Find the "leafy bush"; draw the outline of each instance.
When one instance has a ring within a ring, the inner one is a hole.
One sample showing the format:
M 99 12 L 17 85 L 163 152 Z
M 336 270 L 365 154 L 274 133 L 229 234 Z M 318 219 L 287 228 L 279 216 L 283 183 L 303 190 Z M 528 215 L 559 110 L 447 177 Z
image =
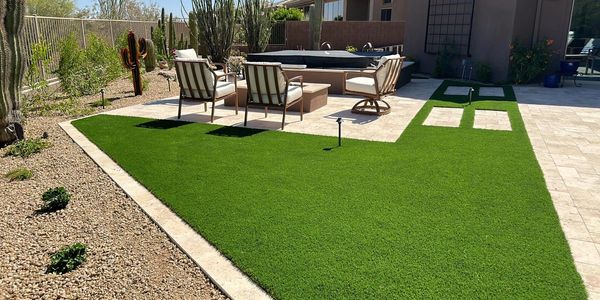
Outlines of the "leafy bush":
M 72 33 L 70 36 L 61 42 L 60 51 L 60 57 L 58 73 L 63 89 L 68 95 L 78 97 L 76 96 L 95 94 L 102 88 L 107 86 L 109 82 L 119 77 L 123 71 L 120 65 L 120 59 L 116 50 L 111 47 L 101 39 L 93 34 L 87 35 L 88 47 L 85 49 L 80 48 L 78 41 Z
M 483 63 L 478 63 L 476 67 L 476 76 L 479 81 L 486 83 L 491 82 L 492 74 L 492 70 L 490 65 Z
M 30 89 L 28 93 L 24 94 L 23 111 L 27 116 L 32 111 L 43 105 L 46 100 L 53 98 L 53 93 L 49 86 L 48 81 L 44 78 L 44 74 L 42 73 L 42 69 L 48 72 L 50 71 L 50 65 L 51 59 L 49 53 L 49 44 L 43 41 L 36 43 L 31 46 L 32 50 L 29 67 L 25 75 L 25 82 Z
M 4 176 L 10 180 L 8 181 L 23 181 L 31 178 L 33 175 L 32 171 L 26 168 L 23 167 L 12 170 Z
M 44 149 L 49 147 L 50 143 L 43 139 L 39 138 L 33 139 L 27 139 L 19 141 L 8 148 L 6 154 L 8 156 L 13 156 L 25 158 L 37 153 Z
M 276 21 L 300 21 L 304 20 L 304 13 L 301 9 L 295 8 L 291 8 L 280 7 L 278 8 L 272 12 L 272 19 Z
M 41 211 L 48 212 L 56 211 L 62 209 L 66 207 L 70 200 L 71 196 L 64 187 L 59 187 L 53 188 L 47 190 L 42 196 L 42 200 L 44 201 L 44 205 L 42 206 Z
M 452 68 L 452 62 L 456 56 L 451 45 L 443 48 L 438 54 L 436 58 L 436 65 L 433 72 L 433 76 L 437 78 L 445 78 L 454 76 Z
M 345 50 L 348 52 L 354 53 L 352 52 L 357 52 L 358 50 L 357 48 L 351 45 L 347 45 Z
M 74 243 L 74 244 L 61 248 L 59 251 L 51 255 L 50 259 L 51 259 L 50 265 L 47 268 L 47 273 L 54 273 L 63 274 L 72 271 L 85 262 L 86 258 L 86 253 L 87 245 L 80 243 Z
M 511 46 L 510 63 L 512 79 L 517 84 L 524 84 L 529 83 L 538 78 L 546 72 L 554 53 L 550 48 L 554 42 L 553 40 L 543 40 L 530 47 L 526 47 L 516 40 Z

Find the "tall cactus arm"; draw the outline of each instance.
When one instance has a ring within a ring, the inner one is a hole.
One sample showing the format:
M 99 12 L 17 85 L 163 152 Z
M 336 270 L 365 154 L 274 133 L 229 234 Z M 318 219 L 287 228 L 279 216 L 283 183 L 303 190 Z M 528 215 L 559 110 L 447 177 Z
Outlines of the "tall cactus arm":
M 147 46 L 146 39 L 144 38 L 140 38 L 138 41 L 138 49 L 139 57 L 145 58 L 147 54 Z
M 129 51 L 128 49 L 124 48 L 120 50 L 121 58 L 122 62 L 124 67 L 128 69 L 132 69 L 134 66 L 130 60 Z

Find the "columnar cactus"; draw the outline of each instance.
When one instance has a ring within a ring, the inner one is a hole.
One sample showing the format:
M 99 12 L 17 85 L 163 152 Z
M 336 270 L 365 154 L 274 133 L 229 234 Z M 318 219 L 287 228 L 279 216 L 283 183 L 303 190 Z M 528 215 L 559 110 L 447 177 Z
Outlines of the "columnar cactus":
M 128 49 L 126 48 L 121 49 L 121 56 L 123 64 L 126 68 L 130 69 L 132 73 L 132 77 L 135 95 L 142 95 L 142 83 L 140 71 L 140 67 L 139 58 L 144 58 L 147 53 L 147 47 L 145 38 L 140 38 L 138 42 L 136 40 L 134 32 L 130 30 L 128 34 Z
M 322 25 L 323 7 L 323 0 L 316 0 L 314 5 L 309 6 L 309 19 L 311 39 L 311 49 L 316 50 L 320 50 L 321 30 Z
M 155 52 L 155 48 L 154 44 L 152 40 L 145 39 L 146 49 L 146 56 L 144 60 L 145 66 L 146 71 L 149 72 L 153 71 L 156 67 L 156 61 L 157 61 Z
M 172 13 L 170 13 L 169 18 L 169 32 L 168 45 L 169 51 L 170 51 L 175 48 L 176 44 L 176 38 L 175 27 L 173 23 L 173 17 Z
M 22 120 L 22 114 L 20 110 L 20 93 L 24 70 L 24 65 L 21 40 L 21 34 L 24 22 L 25 0 L 0 0 L 0 105 L 0 146 L 11 143 L 18 138 L 22 138 L 22 128 L 20 124 Z
M 198 27 L 197 22 L 196 15 L 192 10 L 189 14 L 188 24 L 189 30 L 189 40 L 191 48 L 192 48 L 199 53 L 200 52 L 199 45 Z

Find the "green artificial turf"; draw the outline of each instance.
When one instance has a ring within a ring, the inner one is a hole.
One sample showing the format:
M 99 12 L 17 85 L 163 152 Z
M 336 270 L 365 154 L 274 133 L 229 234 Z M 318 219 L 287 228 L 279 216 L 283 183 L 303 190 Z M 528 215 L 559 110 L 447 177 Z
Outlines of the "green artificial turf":
M 418 114 L 396 144 L 345 139 L 342 148 L 322 149 L 337 145 L 337 138 L 177 122 L 101 115 L 73 122 L 75 126 L 229 258 L 241 269 L 276 298 L 287 299 L 493 298 L 586 299 L 586 292 L 574 264 L 525 130 L 511 88 L 507 88 L 507 99 L 479 100 L 466 107 L 460 129 L 420 126 L 433 106 L 465 107 L 466 97 L 443 97 L 444 84 Z M 474 108 L 509 111 L 513 132 L 472 129 Z

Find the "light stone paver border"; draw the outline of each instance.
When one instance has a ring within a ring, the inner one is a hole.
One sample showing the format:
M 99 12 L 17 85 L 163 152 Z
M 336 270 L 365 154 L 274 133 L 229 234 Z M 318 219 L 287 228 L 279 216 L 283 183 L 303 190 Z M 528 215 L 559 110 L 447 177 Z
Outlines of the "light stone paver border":
M 58 124 L 109 177 L 119 185 L 128 196 L 132 198 L 147 215 L 161 228 L 178 247 L 194 261 L 209 278 L 225 295 L 232 299 L 272 299 L 268 294 L 253 282 L 206 240 L 182 220 L 156 197 L 127 173 L 121 167 L 89 140 L 70 123 L 73 121 L 68 121 Z
M 499 110 L 495 110 L 475 109 L 473 128 L 478 129 L 490 130 L 503 131 L 512 131 L 512 128 L 508 112 Z
M 503 87 L 480 87 L 478 93 L 479 97 L 495 97 L 504 98 L 505 96 L 505 92 Z
M 449 96 L 468 96 L 472 87 L 470 86 L 448 86 L 444 92 L 444 95 Z

